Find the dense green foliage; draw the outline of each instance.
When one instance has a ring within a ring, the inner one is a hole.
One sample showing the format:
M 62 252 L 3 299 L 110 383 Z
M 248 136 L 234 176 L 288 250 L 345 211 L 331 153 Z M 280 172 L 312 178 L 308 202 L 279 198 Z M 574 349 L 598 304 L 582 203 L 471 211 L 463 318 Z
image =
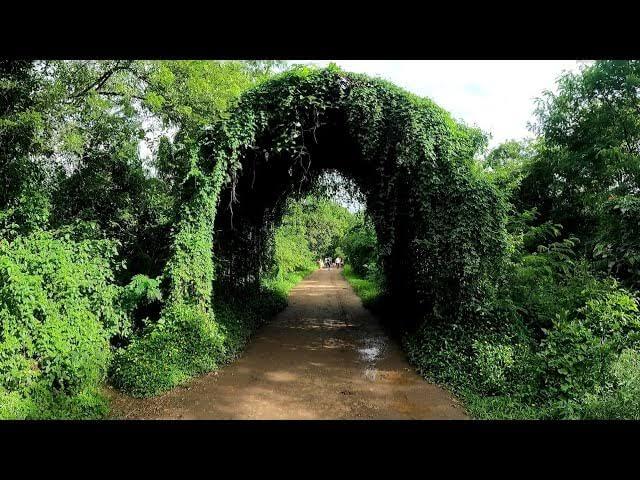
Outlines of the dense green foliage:
M 219 328 L 212 299 L 213 279 L 232 288 L 251 288 L 273 270 L 275 228 L 286 212 L 286 198 L 308 192 L 323 169 L 336 167 L 347 177 L 354 179 L 365 195 L 378 235 L 386 288 L 401 301 L 409 300 L 416 309 L 446 317 L 455 312 L 474 311 L 493 274 L 491 264 L 503 251 L 504 207 L 496 190 L 473 169 L 470 159 L 484 139 L 478 132 L 458 124 L 430 101 L 415 97 L 387 83 L 331 68 L 323 70 L 300 68 L 285 73 L 244 93 L 226 121 L 218 123 L 202 140 L 201 156 L 193 160 L 184 184 L 183 202 L 170 257 L 164 272 L 167 295 L 159 322 L 119 354 L 113 372 L 114 382 L 129 391 L 141 395 L 155 393 L 213 365 Z M 349 164 L 336 164 L 335 152 L 321 148 L 344 146 L 354 155 Z M 300 250 L 291 252 L 291 258 L 278 258 L 291 266 L 305 257 Z M 326 240 L 308 248 L 327 249 Z M 286 239 L 286 230 L 276 238 L 282 244 Z M 406 263 L 407 249 L 415 261 Z M 313 223 L 306 222 L 305 229 L 313 230 Z M 455 198 L 456 202 L 438 200 L 447 197 Z
M 319 70 L 300 68 L 285 73 L 243 94 L 231 118 L 207 138 L 203 152 L 204 169 L 228 159 L 229 183 L 222 193 L 221 207 L 216 222 L 218 256 L 228 267 L 226 272 L 237 280 L 259 276 L 269 266 L 269 240 L 273 226 L 282 218 L 286 198 L 302 194 L 312 188 L 317 177 L 324 169 L 334 168 L 353 181 L 362 192 L 380 244 L 379 252 L 388 288 L 393 295 L 422 311 L 436 311 L 445 316 L 453 309 L 473 309 L 483 296 L 484 284 L 492 274 L 492 264 L 502 251 L 504 239 L 500 235 L 505 219 L 503 202 L 491 184 L 474 171 L 471 157 L 482 143 L 477 131 L 455 123 L 446 113 L 428 100 L 417 98 L 385 82 L 343 72 L 334 68 Z M 416 260 L 407 263 L 407 256 Z
M 379 255 L 377 238 L 374 225 L 370 218 L 360 213 L 355 219 L 351 228 L 347 231 L 342 240 L 342 249 L 351 269 L 358 275 L 363 276 L 379 276 Z
M 107 371 L 119 367 L 124 350 L 134 352 L 150 332 L 164 329 L 157 317 L 167 297 L 167 278 L 160 276 L 168 260 L 171 237 L 200 128 L 221 117 L 241 91 L 268 77 L 272 62 L 113 61 L 0 61 L 0 256 L 3 265 L 0 286 L 0 370 L 0 418 L 90 417 L 103 415 L 107 408 L 99 392 Z M 167 329 L 167 337 L 151 346 L 186 355 L 186 364 L 194 346 L 219 361 L 218 345 L 226 346 L 215 325 L 206 325 L 199 329 Z M 175 306 L 174 314 L 189 325 L 202 324 L 190 317 L 189 306 Z M 156 377 L 166 371 L 175 376 L 177 368 L 168 363 L 157 368 Z M 152 149 L 145 159 L 141 153 L 140 141 L 144 138 Z M 257 314 L 234 309 L 236 320 Z M 282 300 L 266 300 L 267 305 L 282 305 Z
M 536 140 L 506 142 L 479 159 L 487 140 L 482 132 L 454 121 L 446 111 L 389 83 L 336 69 L 295 68 L 273 77 L 272 62 L 163 61 L 0 61 L 0 418 L 59 418 L 100 417 L 107 409 L 99 390 L 105 379 L 134 396 L 154 395 L 235 358 L 258 326 L 285 305 L 287 291 L 314 267 L 317 258 L 342 256 L 349 263 L 343 272 L 368 307 L 380 300 L 403 313 L 393 327 L 402 331 L 408 356 L 424 376 L 453 388 L 479 418 L 640 418 L 640 315 L 636 296 L 640 282 L 640 61 L 602 61 L 559 79 L 557 93 L 546 92 L 537 107 Z M 363 210 L 354 215 L 321 192 L 340 187 L 358 191 Z
M 376 277 L 366 276 L 365 278 L 358 275 L 350 264 L 346 264 L 342 272 L 344 276 L 348 281 L 356 293 L 362 300 L 364 306 L 370 308 L 380 297 L 382 295 L 381 286 Z
M 622 393 L 623 386 L 612 376 L 614 367 L 626 349 L 637 349 L 637 339 L 640 332 L 640 319 L 635 299 L 612 281 L 597 280 L 583 261 L 566 265 L 566 259 L 551 249 L 524 255 L 508 270 L 503 288 L 490 309 L 473 325 L 425 322 L 415 334 L 407 334 L 405 341 L 409 356 L 425 376 L 450 386 L 469 401 L 468 406 L 472 413 L 482 417 L 587 418 L 596 404 L 609 402 L 611 398 Z M 619 410 L 615 417 L 635 416 L 634 410 Z
M 335 258 L 340 255 L 344 256 L 344 249 L 347 242 L 344 238 L 346 233 L 356 222 L 354 215 L 346 208 L 328 198 L 310 195 L 300 201 L 289 201 L 281 221 L 274 234 L 274 250 L 273 261 L 278 275 L 307 269 L 316 265 L 316 260 L 328 257 Z
M 577 74 L 566 74 L 560 79 L 558 94 L 547 93 L 538 108 L 540 138 L 532 143 L 508 142 L 491 151 L 482 164 L 483 171 L 501 190 L 510 204 L 508 256 L 502 270 L 503 281 L 497 284 L 492 301 L 487 304 L 477 322 L 425 322 L 416 333 L 406 333 L 407 352 L 424 375 L 451 387 L 467 400 L 467 406 L 474 415 L 483 418 L 639 418 L 640 398 L 636 396 L 638 385 L 638 338 L 640 327 L 636 293 L 638 226 L 637 206 L 638 166 L 638 62 L 598 62 Z M 613 274 L 626 288 L 607 276 Z
M 638 135 L 639 129 L 638 62 L 598 62 L 577 74 L 566 74 L 560 79 L 558 94 L 546 93 L 538 108 L 538 139 L 532 142 L 509 141 L 495 148 L 477 166 L 499 189 L 509 205 L 507 254 L 499 266 L 501 279 L 494 284 L 486 301 L 473 317 L 441 319 L 429 315 L 417 329 L 405 329 L 403 342 L 412 362 L 425 377 L 450 387 L 463 398 L 470 413 L 477 418 L 518 418 L 587 419 L 640 418 L 639 376 L 640 318 L 637 296 L 638 214 Z M 350 271 L 344 272 L 356 290 L 369 305 L 376 299 L 376 282 L 363 271 Z
M 37 94 L 39 81 L 32 68 L 30 62 L 0 60 L 0 137 L 0 238 L 13 238 L 17 235 L 27 233 L 46 222 L 48 218 L 50 206 L 42 190 L 46 182 L 46 177 L 36 157 L 43 148 L 42 142 L 45 126 L 40 109 L 40 98 Z
M 211 223 L 215 210 L 214 204 L 197 205 L 207 216 L 193 215 L 202 222 L 194 225 L 188 216 L 189 230 L 179 230 L 175 241 L 181 249 L 181 256 L 173 258 L 165 274 L 165 279 L 170 281 L 171 295 L 167 300 L 160 320 L 150 325 L 125 348 L 118 351 L 111 367 L 111 377 L 115 386 L 134 396 L 148 396 L 160 393 L 198 374 L 214 370 L 237 355 L 255 329 L 263 322 L 285 306 L 287 291 L 313 268 L 313 264 L 303 262 L 293 268 L 287 263 L 279 270 L 276 278 L 265 276 L 258 285 L 243 289 L 223 284 L 214 289 L 214 273 L 210 255 L 212 247 Z M 206 193 L 201 199 L 205 202 L 215 197 Z
M 119 307 L 119 289 L 113 283 L 112 259 L 117 251 L 112 241 L 87 241 L 75 242 L 67 238 L 56 238 L 48 233 L 35 233 L 26 237 L 20 237 L 10 244 L 4 241 L 0 242 L 0 390 L 0 418 L 38 418 L 86 416 L 99 416 L 105 407 L 99 393 L 99 387 L 105 376 L 110 357 L 109 338 L 115 335 L 126 335 L 129 329 L 128 320 Z
M 563 225 L 566 233 L 580 237 L 587 257 L 595 257 L 606 271 L 637 288 L 640 277 L 637 198 L 640 191 L 640 99 L 638 92 L 640 81 L 640 61 L 601 61 L 578 73 L 564 75 L 558 82 L 558 94 L 546 93 L 539 103 L 537 131 L 542 135 L 538 153 L 528 164 L 519 197 L 523 206 L 538 209 L 541 222 L 548 220 Z
M 286 306 L 287 292 L 307 274 L 308 270 L 282 276 L 276 279 L 267 278 L 259 288 L 242 290 L 218 288 L 213 293 L 212 311 L 208 320 L 201 317 L 192 317 L 194 310 L 187 307 L 171 312 L 179 321 L 154 324 L 151 328 L 146 328 L 144 337 L 138 337 L 125 349 L 117 350 L 111 369 L 113 385 L 134 396 L 146 397 L 160 393 L 199 374 L 212 371 L 232 360 L 239 354 L 255 330 L 265 321 Z

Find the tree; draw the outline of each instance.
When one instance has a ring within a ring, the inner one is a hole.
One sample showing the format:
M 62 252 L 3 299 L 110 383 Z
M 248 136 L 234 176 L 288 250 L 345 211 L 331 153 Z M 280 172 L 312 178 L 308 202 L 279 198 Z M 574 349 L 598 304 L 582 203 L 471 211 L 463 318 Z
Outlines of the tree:
M 353 223 L 353 214 L 344 207 L 327 198 L 308 196 L 302 203 L 302 209 L 304 213 L 304 221 L 306 229 L 306 234 L 310 249 L 316 258 L 324 258 L 328 256 L 332 257 L 336 256 L 336 250 L 341 244 L 342 238 L 348 229 Z
M 549 221 L 563 225 L 565 233 L 577 235 L 582 241 L 587 253 L 603 259 L 602 266 L 626 280 L 636 281 L 640 276 L 638 261 L 640 257 L 640 244 L 634 238 L 632 226 L 638 222 L 637 207 L 630 208 L 640 191 L 640 61 L 599 61 L 577 73 L 566 73 L 558 80 L 558 94 L 546 92 L 538 104 L 536 131 L 543 136 L 536 159 L 528 165 L 520 190 L 520 197 L 524 205 L 537 208 L 541 214 L 540 222 Z
M 523 161 L 527 156 L 529 143 L 525 141 L 510 140 L 505 142 L 504 142 L 489 152 L 484 162 L 486 166 L 496 169 L 503 168 L 512 165 L 521 165 Z
M 522 189 L 531 191 L 531 201 L 544 204 L 544 215 L 586 237 L 596 227 L 603 202 L 614 196 L 637 195 L 640 190 L 640 61 L 600 61 L 578 73 L 566 73 L 558 80 L 558 94 L 546 92 L 538 104 L 536 131 L 544 137 L 543 151 L 531 168 Z
M 39 111 L 38 96 L 39 83 L 33 63 L 29 61 L 0 60 L 0 237 L 11 238 L 28 232 L 46 222 L 49 214 L 49 205 L 42 165 L 37 155 L 43 150 L 42 140 L 44 125 L 42 116 Z
M 129 263 L 125 276 L 137 273 L 158 275 L 166 258 L 171 228 L 180 199 L 181 185 L 191 166 L 201 131 L 221 118 L 235 97 L 246 88 L 268 75 L 274 64 L 270 62 L 204 61 L 149 61 L 116 60 L 112 61 L 67 61 L 39 62 L 40 79 L 46 87 L 46 107 L 43 111 L 51 128 L 51 135 L 47 140 L 52 152 L 47 161 L 57 169 L 56 186 L 53 201 L 52 226 L 57 227 L 81 220 L 98 222 L 104 237 L 116 239 L 122 244 L 121 258 Z M 151 158 L 142 157 L 140 147 L 146 143 L 151 149 Z
M 497 146 L 488 153 L 482 164 L 487 174 L 507 195 L 512 202 L 515 201 L 514 193 L 518 188 L 523 176 L 523 171 L 535 155 L 537 143 L 526 140 L 521 141 L 513 140 L 509 140 Z
M 274 260 L 278 272 L 285 273 L 308 268 L 318 259 L 343 255 L 343 248 L 344 236 L 357 220 L 353 213 L 327 196 L 321 196 L 317 194 L 311 194 L 300 200 L 289 200 L 280 224 L 276 229 L 274 236 L 275 241 Z
M 359 275 L 368 275 L 377 272 L 378 268 L 378 247 L 376 234 L 374 225 L 370 218 L 363 213 L 359 213 L 355 217 L 353 225 L 346 233 L 343 238 L 341 244 L 346 256 L 345 260 L 353 269 Z

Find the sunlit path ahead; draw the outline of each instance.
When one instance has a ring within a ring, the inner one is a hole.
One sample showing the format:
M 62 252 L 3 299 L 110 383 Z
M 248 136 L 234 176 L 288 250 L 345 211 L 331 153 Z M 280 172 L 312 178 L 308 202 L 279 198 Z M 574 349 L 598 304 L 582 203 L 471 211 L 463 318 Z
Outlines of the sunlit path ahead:
M 160 397 L 142 400 L 117 395 L 113 402 L 114 417 L 121 418 L 208 419 L 462 419 L 467 417 L 448 392 L 425 381 L 413 371 L 399 347 L 385 334 L 376 318 L 366 310 L 339 271 L 333 269 L 316 271 L 291 290 L 288 307 L 257 332 L 240 359 L 217 372 L 203 376 Z

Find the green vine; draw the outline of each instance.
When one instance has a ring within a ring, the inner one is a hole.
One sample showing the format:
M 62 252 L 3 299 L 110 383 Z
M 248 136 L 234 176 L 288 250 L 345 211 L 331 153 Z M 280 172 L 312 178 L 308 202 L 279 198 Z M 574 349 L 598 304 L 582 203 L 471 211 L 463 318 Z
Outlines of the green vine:
M 414 96 L 385 81 L 345 72 L 333 66 L 326 69 L 298 68 L 271 79 L 244 93 L 228 118 L 203 132 L 200 153 L 184 185 L 185 202 L 173 242 L 173 254 L 164 271 L 164 285 L 168 293 L 160 321 L 148 334 L 128 347 L 116 361 L 115 378 L 128 391 L 143 395 L 155 393 L 215 365 L 218 338 L 212 307 L 212 288 L 217 264 L 227 265 L 216 281 L 243 284 L 260 279 L 272 248 L 274 227 L 282 216 L 286 198 L 306 194 L 324 169 L 337 169 L 361 189 L 379 238 L 386 293 L 421 314 L 416 318 L 475 316 L 491 290 L 493 279 L 499 274 L 504 248 L 506 206 L 494 186 L 473 171 L 473 157 L 482 138 L 478 131 L 455 122 L 449 114 L 429 100 Z M 146 378 L 152 372 L 162 372 L 152 379 Z

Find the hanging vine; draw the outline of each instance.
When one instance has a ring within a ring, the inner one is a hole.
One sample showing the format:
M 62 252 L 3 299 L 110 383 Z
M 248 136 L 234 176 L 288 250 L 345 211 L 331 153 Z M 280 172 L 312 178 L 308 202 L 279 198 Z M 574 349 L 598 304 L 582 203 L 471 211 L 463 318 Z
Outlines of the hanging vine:
M 157 382 L 166 385 L 208 367 L 215 356 L 216 323 L 211 309 L 211 290 L 215 272 L 214 257 L 232 268 L 223 270 L 216 281 L 239 282 L 259 279 L 269 258 L 273 229 L 281 217 L 286 198 L 306 193 L 324 169 L 336 169 L 359 186 L 376 226 L 387 294 L 418 312 L 418 318 L 473 316 L 488 294 L 492 279 L 497 275 L 504 250 L 505 206 L 500 196 L 488 182 L 474 174 L 471 164 L 478 132 L 452 120 L 449 114 L 427 99 L 416 97 L 385 81 L 344 72 L 333 66 L 326 69 L 298 68 L 267 81 L 245 93 L 227 119 L 203 132 L 199 156 L 185 184 L 185 202 L 173 245 L 173 255 L 163 274 L 168 295 L 158 326 L 122 354 L 116 371 L 146 375 L 145 363 L 167 362 L 173 379 Z M 158 352 L 157 344 L 171 344 L 174 357 Z M 126 374 L 131 390 L 135 390 L 135 376 Z M 210 347 L 195 349 L 193 343 Z

